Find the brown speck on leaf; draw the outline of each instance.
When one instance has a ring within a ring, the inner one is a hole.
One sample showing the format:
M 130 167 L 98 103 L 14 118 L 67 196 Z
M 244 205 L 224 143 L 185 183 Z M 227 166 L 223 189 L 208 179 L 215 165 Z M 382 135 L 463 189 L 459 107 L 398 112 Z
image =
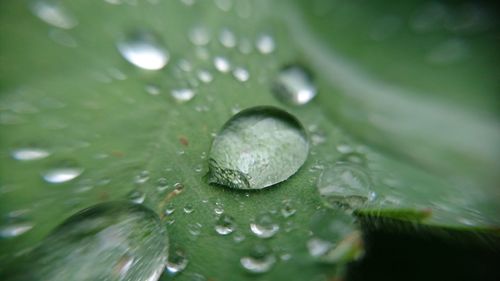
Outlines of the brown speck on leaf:
M 189 142 L 187 138 L 188 137 L 182 136 L 179 137 L 179 142 L 184 146 L 188 146 Z
M 166 204 L 171 201 L 174 197 L 180 194 L 184 190 L 184 186 L 180 183 L 177 183 L 174 187 L 176 188 L 175 189 L 168 193 L 160 203 L 159 202 L 158 208 L 160 211 L 160 219 L 163 219 L 165 216 L 163 212 L 163 210 Z
M 112 151 L 111 154 L 114 158 L 115 157 L 120 158 L 124 156 L 124 152 L 120 151 Z

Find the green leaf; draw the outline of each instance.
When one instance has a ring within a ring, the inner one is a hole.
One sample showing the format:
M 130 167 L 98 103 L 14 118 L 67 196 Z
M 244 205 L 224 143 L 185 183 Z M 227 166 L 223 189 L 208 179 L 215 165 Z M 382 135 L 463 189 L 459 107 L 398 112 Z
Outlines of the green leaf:
M 143 203 L 160 216 L 169 236 L 170 249 L 185 252 L 188 262 L 186 269 L 174 275 L 173 280 L 190 280 L 201 275 L 208 280 L 328 280 L 348 271 L 361 277 L 380 252 L 368 250 L 358 269 L 347 262 L 360 257 L 359 228 L 368 247 L 388 245 L 386 232 L 413 236 L 418 243 L 435 236 L 438 245 L 451 227 L 456 241 L 482 233 L 497 242 L 500 213 L 497 168 L 500 162 L 497 89 L 499 65 L 494 42 L 499 23 L 486 5 L 470 8 L 465 4 L 439 4 L 449 14 L 447 20 L 427 27 L 416 20 L 428 4 L 345 1 L 153 1 L 134 0 L 112 1 L 50 1 L 65 8 L 65 16 L 49 20 L 35 8 L 40 1 L 3 1 L 0 5 L 0 166 L 0 274 L 30 252 L 50 231 L 75 212 L 100 202 L 128 199 Z M 203 177 L 208 171 L 208 155 L 214 136 L 238 110 L 264 105 L 282 108 L 299 120 L 309 134 L 310 152 L 304 165 L 289 179 L 260 191 L 235 190 L 206 183 Z M 377 195 L 356 205 L 358 222 L 350 221 L 345 228 L 330 228 L 339 213 L 349 217 L 351 210 L 325 203 L 316 188 L 321 172 L 328 173 L 340 161 L 358 165 L 369 179 L 369 189 Z M 164 68 L 153 72 L 135 66 L 122 57 L 116 44 L 139 30 L 146 30 L 170 54 Z M 301 106 L 285 103 L 272 92 L 279 73 L 289 65 L 301 65 L 310 71 L 318 94 L 312 101 Z M 263 248 L 275 259 L 267 273 L 253 274 L 242 268 L 240 260 Z M 280 229 L 269 239 L 258 238 L 249 226 L 264 215 Z M 248 71 L 248 81 L 236 78 L 212 61 L 217 57 L 227 58 L 231 65 Z M 333 251 L 327 260 L 311 255 L 311 239 L 320 237 Z M 221 236 L 215 229 L 221 211 L 234 219 L 235 232 Z M 207 30 L 211 40 L 201 47 L 191 42 L 190 33 L 199 26 Z M 219 41 L 219 36 L 227 29 L 235 35 L 236 46 Z M 379 219 L 389 222 L 373 232 L 366 225 Z M 213 75 L 213 81 L 206 83 L 197 77 L 202 69 Z M 476 9 L 488 16 L 470 21 L 469 12 Z M 311 218 L 325 215 L 327 224 L 311 224 Z M 62 167 L 64 176 L 48 182 L 47 173 L 60 176 Z M 266 46 L 257 48 L 259 38 L 267 38 Z M 415 226 L 408 232 L 397 232 L 407 225 Z M 172 279 L 165 272 L 162 281 Z

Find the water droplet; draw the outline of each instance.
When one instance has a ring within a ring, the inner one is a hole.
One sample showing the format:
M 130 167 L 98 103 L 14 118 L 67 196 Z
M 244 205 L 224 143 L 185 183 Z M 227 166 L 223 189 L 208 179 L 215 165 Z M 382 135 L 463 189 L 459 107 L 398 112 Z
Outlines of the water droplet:
M 165 209 L 165 215 L 169 216 L 170 215 L 174 213 L 175 211 L 175 207 L 172 205 L 168 205 Z
M 219 134 L 215 137 L 210 151 L 209 170 L 207 177 L 208 182 L 239 189 L 261 189 L 275 184 L 285 180 L 297 172 L 306 160 L 308 153 L 308 142 L 304 128 L 295 117 L 284 111 L 274 107 L 264 106 L 247 109 L 233 116 L 223 127 Z
M 133 190 L 127 196 L 130 201 L 137 204 L 141 204 L 144 202 L 146 195 L 146 194 L 138 190 Z
M 273 85 L 273 92 L 278 99 L 288 104 L 295 105 L 303 105 L 308 103 L 316 96 L 317 92 L 316 88 L 313 83 L 312 76 L 309 71 L 298 65 L 291 65 L 282 69 L 277 76 Z
M 53 168 L 48 169 L 41 174 L 44 180 L 49 183 L 54 183 L 54 184 L 67 182 L 73 180 L 79 176 L 83 173 L 84 169 L 80 167 L 73 161 L 66 160 L 53 164 Z
M 145 170 L 142 171 L 134 177 L 134 182 L 137 184 L 142 184 L 146 182 L 150 179 L 150 176 L 149 171 Z
M 163 271 L 166 260 L 167 239 L 164 229 L 155 213 L 141 205 L 122 202 L 109 202 L 95 205 L 85 209 L 70 217 L 60 225 L 48 236 L 42 242 L 30 255 L 31 262 L 26 263 L 21 273 L 23 277 L 19 280 L 119 280 L 157 280 Z
M 175 250 L 171 252 L 168 258 L 168 260 L 166 264 L 166 269 L 169 274 L 170 275 L 174 275 L 184 270 L 187 266 L 189 262 L 189 261 L 186 254 L 183 249 L 177 248 Z
M 158 85 L 151 84 L 147 84 L 145 87 L 145 91 L 149 94 L 155 96 L 159 95 L 160 93 L 160 89 Z
M 221 31 L 219 36 L 219 40 L 222 45 L 227 48 L 234 48 L 236 45 L 236 38 L 233 32 L 230 30 L 226 28 Z
M 256 45 L 257 50 L 262 54 L 269 54 L 273 52 L 275 48 L 275 43 L 273 37 L 267 34 L 262 34 L 264 35 L 261 35 L 257 38 Z
M 4 225 L 0 226 L 0 239 L 7 239 L 17 237 L 27 232 L 32 229 L 34 225 L 32 223 L 28 222 L 16 222 L 12 223 L 8 223 Z
M 11 155 L 13 159 L 21 161 L 29 161 L 42 159 L 47 157 L 51 154 L 49 152 L 43 149 L 34 147 L 24 147 L 22 148 L 18 148 L 12 151 Z
M 211 39 L 211 37 L 210 33 L 205 27 L 201 26 L 196 26 L 191 29 L 188 33 L 188 37 L 191 42 L 195 45 L 199 46 L 203 46 L 209 43 Z
M 141 30 L 137 30 L 130 33 L 123 39 L 117 43 L 117 48 L 121 55 L 130 63 L 142 69 L 149 70 L 158 70 L 163 68 L 168 63 L 170 56 L 168 51 L 163 46 L 160 39 L 152 32 Z
M 235 78 L 239 81 L 242 82 L 247 82 L 250 77 L 250 75 L 247 69 L 240 67 L 238 67 L 234 69 L 232 73 Z
M 213 59 L 214 66 L 218 71 L 222 73 L 226 73 L 230 71 L 231 67 L 230 63 L 229 62 L 226 58 L 218 56 Z
M 183 209 L 184 213 L 189 214 L 191 214 L 194 210 L 194 208 L 192 204 L 186 204 Z
M 371 201 L 375 198 L 375 194 L 371 189 L 371 181 L 369 176 L 361 166 L 349 163 L 338 163 L 333 166 L 325 169 L 321 175 L 317 184 L 318 190 L 325 204 L 331 207 L 341 207 L 351 209 L 357 208 L 369 201 Z
M 180 59 L 177 63 L 177 67 L 181 70 L 185 72 L 191 72 L 192 70 L 192 66 L 190 62 L 185 59 Z
M 312 257 L 319 257 L 324 255 L 329 251 L 331 250 L 334 245 L 333 243 L 317 238 L 312 238 L 307 241 L 307 246 L 309 253 Z
M 200 81 L 204 83 L 208 83 L 212 82 L 213 78 L 212 74 L 209 71 L 205 70 L 200 70 L 199 72 L 198 70 L 197 76 Z
M 218 219 L 215 226 L 215 230 L 218 234 L 223 235 L 227 235 L 232 233 L 235 229 L 235 225 L 234 218 L 228 215 L 224 214 L 222 214 Z
M 255 218 L 254 222 L 251 223 L 250 226 L 251 231 L 258 237 L 261 238 L 268 238 L 272 237 L 278 232 L 280 228 L 278 224 L 276 223 L 271 215 L 267 213 L 262 213 Z
M 56 43 L 62 46 L 73 48 L 77 47 L 78 45 L 77 41 L 68 33 L 65 31 L 58 29 L 51 29 L 48 34 L 51 39 Z
M 427 60 L 431 63 L 441 65 L 449 64 L 461 61 L 461 60 L 465 59 L 468 54 L 469 49 L 466 43 L 463 39 L 458 38 L 454 38 L 443 42 L 436 46 L 431 50 L 427 56 Z
M 180 103 L 184 103 L 189 101 L 194 98 L 195 94 L 194 90 L 187 88 L 183 88 L 179 89 L 173 89 L 171 92 L 172 97 L 178 102 Z
M 32 2 L 31 11 L 39 18 L 46 23 L 59 28 L 66 29 L 70 29 L 75 27 L 79 23 L 74 16 L 56 1 L 50 0 L 38 0 Z
M 222 11 L 227 12 L 231 9 L 233 4 L 232 1 L 233 0 L 214 0 L 217 7 Z
M 233 240 L 237 243 L 239 243 L 245 240 L 245 238 L 246 238 L 244 234 L 239 232 L 236 232 L 233 236 Z
M 220 202 L 216 202 L 215 205 L 214 211 L 216 215 L 220 215 L 220 214 L 224 213 L 224 211 L 223 204 Z
M 202 224 L 198 223 L 192 223 L 188 225 L 188 230 L 191 235 L 196 236 L 200 235 L 202 226 Z
M 287 218 L 294 215 L 296 213 L 296 209 L 294 208 L 291 200 L 284 200 L 282 203 L 283 205 L 281 209 L 281 213 L 283 216 L 283 217 Z
M 240 262 L 244 269 L 245 269 L 249 272 L 254 273 L 264 273 L 269 271 L 276 262 L 276 258 L 270 249 L 266 246 L 262 244 L 256 244 L 250 252 L 249 256 L 245 256 L 240 259 Z

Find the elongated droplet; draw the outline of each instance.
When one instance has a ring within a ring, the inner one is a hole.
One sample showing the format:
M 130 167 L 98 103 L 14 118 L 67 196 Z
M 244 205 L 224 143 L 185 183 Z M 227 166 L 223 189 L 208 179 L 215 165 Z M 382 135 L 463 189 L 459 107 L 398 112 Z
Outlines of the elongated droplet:
M 312 80 L 312 76 L 309 71 L 298 65 L 291 65 L 282 69 L 276 78 L 273 87 L 273 92 L 278 99 L 285 103 L 292 105 L 303 105 L 308 103 L 316 96 L 317 92 L 316 88 Z
M 371 189 L 371 181 L 369 175 L 367 174 L 362 166 L 352 163 L 344 163 L 340 162 L 324 170 L 318 181 L 317 186 L 318 190 L 326 205 L 332 207 L 340 207 L 350 209 L 354 209 L 359 207 L 366 203 L 375 199 L 376 194 Z
M 13 158 L 20 161 L 29 161 L 41 159 L 48 157 L 51 154 L 47 151 L 39 148 L 31 147 L 28 147 L 24 148 L 19 148 L 14 150 L 11 154 L 12 158 Z
M 46 182 L 55 184 L 67 182 L 73 180 L 79 176 L 83 173 L 84 169 L 80 167 L 76 162 L 67 160 L 69 161 L 62 161 L 53 165 L 53 167 L 41 173 L 42 177 Z
M 168 51 L 163 46 L 160 39 L 153 33 L 145 30 L 135 30 L 127 35 L 125 38 L 117 43 L 117 48 L 121 55 L 130 63 L 142 69 L 149 70 L 158 70 L 163 68 L 168 63 L 170 55 Z
M 53 26 L 64 29 L 70 29 L 76 26 L 78 22 L 74 16 L 56 1 L 52 0 L 37 0 L 32 2 L 31 9 L 33 13 L 39 18 L 45 22 Z
M 274 107 L 264 106 L 246 109 L 233 116 L 223 127 L 214 140 L 211 148 L 209 162 L 209 171 L 207 175 L 208 182 L 222 185 L 238 189 L 261 189 L 283 181 L 295 174 L 305 161 L 308 155 L 309 146 L 304 128 L 294 116 L 280 109 Z
M 143 206 L 126 202 L 108 202 L 89 207 L 68 218 L 49 235 L 42 242 L 30 255 L 30 260 L 19 273 L 20 277 L 12 280 L 74 280 L 78 281 L 89 280 L 157 280 L 163 271 L 166 260 L 167 245 L 165 232 L 156 214 Z

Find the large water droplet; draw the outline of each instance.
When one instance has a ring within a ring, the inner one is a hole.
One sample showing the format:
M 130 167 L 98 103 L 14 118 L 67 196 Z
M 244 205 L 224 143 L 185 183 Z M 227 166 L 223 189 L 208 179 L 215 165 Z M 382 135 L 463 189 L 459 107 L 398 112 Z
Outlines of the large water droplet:
M 278 224 L 276 223 L 271 215 L 267 213 L 262 213 L 256 217 L 254 221 L 250 224 L 250 228 L 253 234 L 254 233 L 257 237 L 262 238 L 269 238 L 273 236 L 278 232 L 280 228 Z
M 273 87 L 273 92 L 278 99 L 288 104 L 295 105 L 303 105 L 311 101 L 316 96 L 317 92 L 316 88 L 313 82 L 311 73 L 302 67 L 297 65 L 291 65 L 282 69 L 276 78 Z
M 234 218 L 228 215 L 224 214 L 222 214 L 217 220 L 215 227 L 215 230 L 218 234 L 223 235 L 227 235 L 231 233 L 235 230 L 235 225 Z
M 39 18 L 45 22 L 53 26 L 64 29 L 70 29 L 76 26 L 78 22 L 74 16 L 56 1 L 52 0 L 37 0 L 32 2 L 31 9 L 34 14 Z
M 84 169 L 77 165 L 74 161 L 61 161 L 61 162 L 54 164 L 53 163 L 53 167 L 45 171 L 41 174 L 44 180 L 49 183 L 54 183 L 54 184 L 67 182 L 72 180 L 76 178 L 82 174 Z
M 41 159 L 48 157 L 50 154 L 49 152 L 43 149 L 34 147 L 23 147 L 25 148 L 20 148 L 13 150 L 11 154 L 12 158 L 13 158 L 20 161 L 29 161 Z
M 280 109 L 274 107 L 264 106 L 244 110 L 233 116 L 223 127 L 214 140 L 211 148 L 207 178 L 209 182 L 239 189 L 261 189 L 275 184 L 285 180 L 298 171 L 305 161 L 308 155 L 308 141 L 304 128 L 294 116 Z
M 164 229 L 155 213 L 141 205 L 133 204 L 126 202 L 108 202 L 87 208 L 68 218 L 49 235 L 42 242 L 30 255 L 31 262 L 27 263 L 22 270 L 21 275 L 17 280 L 145 280 L 157 280 L 162 272 L 166 261 L 166 238 Z
M 331 167 L 326 168 L 321 175 L 318 181 L 317 186 L 319 192 L 326 205 L 332 207 L 339 207 L 351 209 L 357 208 L 374 199 L 376 194 L 371 189 L 371 181 L 369 176 L 365 171 L 363 167 L 353 163 L 344 163 L 340 162 Z
M 253 248 L 248 256 L 245 256 L 240 259 L 240 262 L 244 269 L 252 273 L 264 273 L 269 271 L 276 262 L 276 257 L 268 247 L 262 244 L 256 244 Z
M 153 33 L 145 30 L 136 30 L 126 35 L 126 37 L 117 43 L 117 47 L 121 55 L 130 63 L 140 68 L 147 70 L 158 70 L 163 68 L 168 62 L 170 56 L 168 51 L 163 46 L 160 39 Z

